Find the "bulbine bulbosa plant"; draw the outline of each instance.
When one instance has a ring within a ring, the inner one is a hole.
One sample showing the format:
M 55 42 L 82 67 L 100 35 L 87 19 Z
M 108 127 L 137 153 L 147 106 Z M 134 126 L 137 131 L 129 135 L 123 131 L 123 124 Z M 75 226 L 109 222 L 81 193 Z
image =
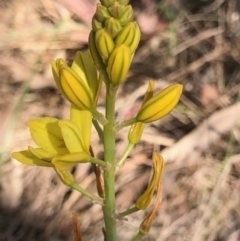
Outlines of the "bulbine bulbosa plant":
M 150 81 L 143 100 L 142 105 L 135 117 L 118 123 L 115 119 L 115 104 L 118 88 L 125 80 L 141 35 L 140 29 L 137 23 L 133 21 L 133 10 L 126 0 L 101 0 L 98 4 L 92 20 L 92 29 L 89 36 L 89 51 L 77 52 L 73 64 L 69 67 L 63 59 L 52 60 L 52 71 L 57 87 L 65 98 L 71 103 L 70 116 L 68 120 L 62 120 L 51 117 L 47 117 L 30 120 L 29 125 L 31 136 L 38 147 L 29 146 L 27 150 L 12 153 L 13 158 L 25 164 L 48 167 L 52 167 L 64 184 L 86 196 L 96 204 L 100 204 L 102 208 L 105 226 L 103 230 L 105 241 L 118 241 L 116 230 L 117 221 L 132 213 L 147 209 L 156 191 L 156 198 L 148 214 L 141 223 L 135 237 L 128 239 L 134 241 L 139 240 L 148 233 L 155 217 L 161 200 L 161 177 L 164 165 L 162 157 L 157 153 L 153 152 L 153 175 L 148 186 L 142 195 L 138 197 L 135 204 L 127 210 L 120 212 L 115 205 L 115 174 L 123 165 L 128 155 L 134 147 L 141 139 L 145 124 L 158 120 L 168 114 L 178 103 L 182 90 L 182 85 L 174 84 L 158 93 L 154 93 L 154 82 Z M 92 193 L 78 185 L 70 171 L 73 166 L 82 163 L 91 163 L 96 175 L 97 194 Z M 117 131 L 127 126 L 131 126 L 127 137 L 129 143 L 119 160 L 116 160 L 115 144 Z M 91 144 L 91 133 L 92 123 L 95 128 L 104 146 L 104 159 L 100 160 L 94 156 L 94 148 Z M 97 107 L 98 98 L 102 87 L 106 88 L 105 104 L 106 108 L 105 114 L 98 112 Z

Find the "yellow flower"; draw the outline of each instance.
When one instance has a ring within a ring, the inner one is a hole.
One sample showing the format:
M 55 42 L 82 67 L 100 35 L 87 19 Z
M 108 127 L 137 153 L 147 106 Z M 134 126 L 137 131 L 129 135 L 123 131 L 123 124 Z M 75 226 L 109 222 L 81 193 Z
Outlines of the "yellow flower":
M 30 147 L 26 150 L 12 153 L 12 157 L 21 162 L 28 165 L 32 165 L 50 167 L 54 167 L 59 170 L 66 170 L 78 163 L 83 162 L 88 162 L 90 158 L 89 148 L 90 146 L 91 122 L 92 114 L 88 111 L 81 111 L 73 106 L 71 112 L 71 120 L 60 120 L 56 118 L 47 117 L 33 120 L 29 122 L 30 133 L 34 141 L 38 146 L 37 148 Z
M 155 121 L 162 118 L 168 114 L 177 104 L 180 98 L 182 92 L 183 86 L 180 84 L 174 84 L 166 88 L 151 98 L 146 102 L 143 105 L 140 109 L 135 119 L 139 122 L 147 123 Z
M 59 59 L 52 61 L 52 70 L 55 81 L 57 86 L 65 97 L 73 104 L 82 110 L 88 110 L 92 111 L 95 109 L 102 81 L 100 77 L 98 76 L 97 71 L 92 59 L 91 55 L 89 51 L 85 52 L 77 52 L 76 56 L 73 62 L 71 68 L 66 64 L 63 59 Z

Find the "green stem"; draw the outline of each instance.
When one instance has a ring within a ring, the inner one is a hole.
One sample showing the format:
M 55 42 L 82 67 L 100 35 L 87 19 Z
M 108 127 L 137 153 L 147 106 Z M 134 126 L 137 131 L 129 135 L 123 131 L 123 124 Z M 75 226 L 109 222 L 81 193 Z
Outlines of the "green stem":
M 104 168 L 108 167 L 108 163 L 106 163 L 106 162 L 96 158 L 92 157 L 91 156 L 89 161 L 93 164 L 97 164 L 102 167 Z
M 103 131 L 98 122 L 96 119 L 93 119 L 92 121 L 95 128 L 97 132 L 99 137 L 103 144 L 104 137 L 103 136 Z
M 142 239 L 142 237 L 146 234 L 141 233 L 140 231 L 131 241 L 138 241 Z
M 118 131 L 122 129 L 127 126 L 129 126 L 137 122 L 136 118 L 131 118 L 133 119 L 129 119 L 122 122 L 114 126 L 114 128 L 117 132 Z
M 106 118 L 108 122 L 104 127 L 104 155 L 106 163 L 110 164 L 110 168 L 108 170 L 104 170 L 104 182 L 105 198 L 103 208 L 104 219 L 106 231 L 106 241 L 117 241 L 116 230 L 116 220 L 113 216 L 115 212 L 115 145 L 116 133 L 114 129 L 115 117 L 115 103 L 117 88 L 111 85 L 106 85 Z
M 120 168 L 124 165 L 126 159 L 131 151 L 134 147 L 134 145 L 130 143 L 129 143 L 122 156 L 117 163 L 117 167 Z
M 93 201 L 98 203 L 101 204 L 102 204 L 102 198 L 99 197 L 83 188 L 76 183 L 75 182 L 73 183 L 70 185 L 69 185 L 71 188 L 76 190 L 89 198 Z
M 92 111 L 93 118 L 97 120 L 98 122 L 99 120 L 99 123 L 103 125 L 103 126 L 107 124 L 107 121 L 102 113 L 99 112 L 95 109 L 93 110 Z
M 128 215 L 136 212 L 140 210 L 138 208 L 134 206 L 134 207 L 131 208 L 126 210 L 126 211 L 119 213 L 117 216 L 120 218 L 124 217 Z

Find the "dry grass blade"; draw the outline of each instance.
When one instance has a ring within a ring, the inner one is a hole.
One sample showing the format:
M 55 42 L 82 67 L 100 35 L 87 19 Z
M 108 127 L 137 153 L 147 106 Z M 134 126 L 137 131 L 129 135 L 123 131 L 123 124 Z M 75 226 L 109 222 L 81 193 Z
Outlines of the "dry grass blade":
M 82 234 L 80 226 L 78 219 L 78 217 L 76 213 L 73 213 L 72 215 L 74 226 L 74 233 L 75 241 L 83 241 L 82 236 Z

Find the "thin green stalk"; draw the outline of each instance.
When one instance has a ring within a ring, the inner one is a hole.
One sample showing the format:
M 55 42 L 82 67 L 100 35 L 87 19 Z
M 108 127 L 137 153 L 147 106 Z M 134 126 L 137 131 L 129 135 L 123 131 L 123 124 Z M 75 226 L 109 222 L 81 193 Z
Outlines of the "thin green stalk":
M 103 131 L 101 127 L 96 119 L 93 119 L 92 122 L 97 132 L 99 137 L 103 144 L 104 141 L 103 132 Z
M 93 201 L 98 203 L 101 204 L 102 204 L 102 198 L 99 197 L 83 188 L 76 183 L 75 182 L 70 185 L 71 188 L 76 190 L 89 198 Z
M 109 167 L 108 166 L 108 164 L 106 162 L 93 157 L 92 158 L 91 156 L 89 161 L 93 164 L 97 164 L 102 167 L 105 168 Z
M 114 128 L 117 132 L 118 131 L 122 129 L 127 126 L 129 126 L 137 122 L 136 118 L 131 118 L 133 119 L 129 119 L 122 122 L 114 126 Z
M 130 143 L 129 143 L 122 156 L 117 163 L 117 167 L 119 168 L 123 166 L 126 160 L 126 159 L 131 151 L 134 147 L 134 145 Z
M 131 240 L 133 241 L 137 241 L 141 240 L 144 235 L 144 234 L 140 232 Z
M 103 208 L 104 219 L 106 231 L 106 241 L 117 241 L 116 228 L 116 220 L 113 216 L 115 209 L 115 143 L 116 133 L 114 129 L 115 117 L 115 103 L 117 88 L 110 85 L 106 85 L 106 118 L 108 122 L 104 127 L 104 152 L 105 162 L 111 166 L 108 170 L 104 170 L 104 182 L 105 198 Z
M 124 217 L 128 215 L 136 212 L 140 210 L 138 208 L 134 206 L 134 207 L 131 208 L 126 210 L 126 211 L 123 212 L 118 214 L 117 216 L 120 218 Z

